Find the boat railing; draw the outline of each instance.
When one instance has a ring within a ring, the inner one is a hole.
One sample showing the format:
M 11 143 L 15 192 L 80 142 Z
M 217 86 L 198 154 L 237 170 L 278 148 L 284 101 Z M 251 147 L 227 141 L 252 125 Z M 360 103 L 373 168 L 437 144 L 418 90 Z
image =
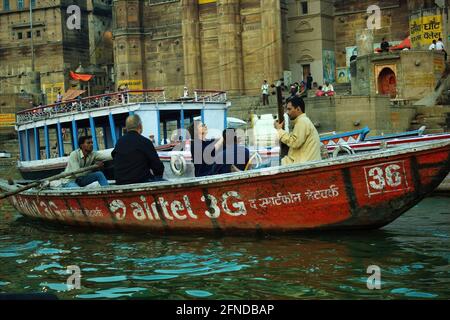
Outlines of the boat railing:
M 42 120 L 54 117 L 58 115 L 67 114 L 75 112 L 81 112 L 98 108 L 146 102 L 166 102 L 166 98 L 164 89 L 149 89 L 145 90 L 128 90 L 92 96 L 79 99 L 74 99 L 37 107 L 21 111 L 17 113 L 17 124 L 21 124 L 34 121 Z
M 215 90 L 211 90 L 198 89 L 194 90 L 194 98 L 196 102 L 226 102 L 227 100 L 227 96 L 225 91 Z

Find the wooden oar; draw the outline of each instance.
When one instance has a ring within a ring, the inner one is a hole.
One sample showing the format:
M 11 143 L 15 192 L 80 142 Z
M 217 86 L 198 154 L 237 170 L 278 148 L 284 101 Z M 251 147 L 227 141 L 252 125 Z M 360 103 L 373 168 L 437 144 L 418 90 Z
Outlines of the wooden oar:
M 50 177 L 45 179 L 38 180 L 27 185 L 19 188 L 13 191 L 8 192 L 0 194 L 0 199 L 3 199 L 8 197 L 38 186 L 42 184 L 43 182 L 56 180 L 77 174 L 83 173 L 89 171 L 97 169 L 101 167 L 101 165 L 96 164 L 68 173 L 63 173 L 65 172 Z

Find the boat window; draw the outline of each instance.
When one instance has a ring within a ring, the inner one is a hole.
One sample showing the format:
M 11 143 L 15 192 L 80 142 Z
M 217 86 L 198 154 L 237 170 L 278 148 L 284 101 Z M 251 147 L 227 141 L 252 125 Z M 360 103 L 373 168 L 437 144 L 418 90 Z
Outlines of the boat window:
M 184 110 L 184 117 L 182 121 L 182 113 L 178 110 L 164 110 L 160 112 L 160 139 L 159 143 L 160 145 L 177 142 L 187 138 L 189 136 L 188 131 L 189 127 L 195 118 L 200 118 L 201 110 Z
M 39 155 L 40 159 L 47 159 L 46 150 L 46 146 L 44 128 L 42 127 L 37 129 L 39 140 Z
M 59 156 L 58 153 L 58 147 L 56 133 L 56 126 L 48 126 L 49 144 L 50 154 L 50 158 L 55 158 Z

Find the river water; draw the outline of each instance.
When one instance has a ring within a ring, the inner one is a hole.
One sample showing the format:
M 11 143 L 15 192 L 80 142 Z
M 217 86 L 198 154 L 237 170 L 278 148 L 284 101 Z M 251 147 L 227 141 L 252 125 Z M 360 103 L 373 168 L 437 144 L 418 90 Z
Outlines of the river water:
M 347 299 L 450 299 L 450 197 L 436 196 L 426 199 L 389 225 L 380 230 L 360 232 L 323 233 L 293 236 L 251 237 L 156 236 L 146 234 L 124 234 L 49 225 L 22 217 L 4 202 L 0 214 L 0 293 L 27 293 L 46 292 L 55 294 L 62 299 L 115 299 L 138 298 L 163 299 Z M 77 266 L 81 272 L 80 288 L 71 290 L 67 286 L 68 266 Z M 381 288 L 369 290 L 366 281 L 373 274 L 366 271 L 372 264 L 380 268 Z

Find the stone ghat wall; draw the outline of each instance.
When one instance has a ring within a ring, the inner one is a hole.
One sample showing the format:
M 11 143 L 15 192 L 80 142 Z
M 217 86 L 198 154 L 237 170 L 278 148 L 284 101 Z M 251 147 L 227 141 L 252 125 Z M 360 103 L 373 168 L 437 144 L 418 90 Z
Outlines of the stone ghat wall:
M 20 177 L 20 173 L 16 168 L 16 163 L 19 156 L 18 139 L 12 139 L 6 140 L 0 138 L 0 151 L 6 151 L 11 154 L 11 158 L 0 158 L 0 179 L 6 179 L 7 177 L 18 178 Z
M 390 106 L 390 102 L 388 97 L 374 96 L 339 96 L 335 97 L 317 97 L 304 99 L 307 107 L 306 112 L 310 118 L 318 127 L 319 132 L 335 131 L 340 132 L 356 130 L 367 126 L 371 129 L 370 135 L 378 135 L 384 133 L 390 133 L 401 132 L 409 130 L 410 124 L 416 113 L 415 108 L 410 106 L 394 107 Z
M 408 131 L 412 121 L 416 114 L 416 108 L 411 106 L 405 106 L 397 107 L 391 106 L 388 97 L 374 96 L 338 96 L 334 97 L 317 97 L 305 99 L 307 116 L 317 125 L 318 132 L 327 132 L 334 131 L 341 132 L 357 130 L 367 126 L 371 129 L 370 134 L 374 135 Z M 232 105 L 228 113 L 229 116 L 240 118 L 244 120 L 249 120 L 252 112 L 259 115 L 268 113 L 277 114 L 276 98 L 271 96 L 270 106 L 261 106 L 259 102 L 260 96 L 232 98 Z

